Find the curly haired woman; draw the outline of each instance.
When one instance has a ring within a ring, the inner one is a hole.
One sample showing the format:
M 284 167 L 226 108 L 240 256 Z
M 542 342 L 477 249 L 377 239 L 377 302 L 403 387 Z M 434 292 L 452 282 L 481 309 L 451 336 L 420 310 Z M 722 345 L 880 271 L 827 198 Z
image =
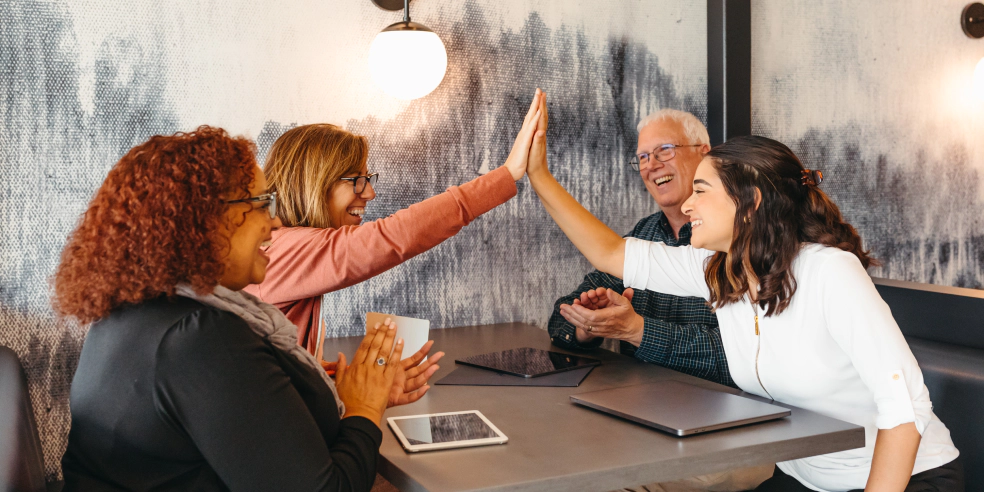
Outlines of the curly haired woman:
M 402 344 L 390 323 L 369 331 L 349 366 L 341 353 L 336 383 L 331 381 L 309 353 L 296 344 L 296 328 L 277 309 L 240 290 L 264 279 L 268 260 L 261 247 L 280 224 L 275 215 L 276 196 L 268 192 L 250 140 L 230 137 L 222 130 L 202 126 L 194 132 L 154 137 L 130 150 L 109 172 L 67 244 L 55 277 L 54 307 L 60 315 L 91 323 L 71 389 L 72 426 L 63 465 L 67 490 L 371 490 L 382 434 L 378 424 L 401 365 Z

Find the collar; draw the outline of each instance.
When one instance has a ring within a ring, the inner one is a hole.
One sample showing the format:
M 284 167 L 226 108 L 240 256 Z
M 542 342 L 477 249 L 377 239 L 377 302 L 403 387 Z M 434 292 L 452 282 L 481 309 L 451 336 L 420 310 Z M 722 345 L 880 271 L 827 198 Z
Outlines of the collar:
M 685 223 L 679 230 L 679 237 L 675 237 L 673 229 L 666 216 L 661 210 L 659 213 L 658 223 L 665 235 L 666 239 L 665 243 L 671 246 L 684 246 L 690 244 L 691 236 L 691 226 L 689 222 Z

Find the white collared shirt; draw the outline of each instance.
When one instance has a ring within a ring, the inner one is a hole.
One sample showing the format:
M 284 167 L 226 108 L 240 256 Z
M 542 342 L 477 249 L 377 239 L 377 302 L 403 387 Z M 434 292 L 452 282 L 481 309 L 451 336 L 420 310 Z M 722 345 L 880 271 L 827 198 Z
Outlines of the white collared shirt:
M 942 466 L 959 456 L 948 430 L 932 411 L 931 399 L 920 369 L 888 308 L 857 258 L 849 252 L 816 244 L 805 244 L 792 264 L 797 289 L 786 311 L 766 318 L 759 308 L 759 334 L 755 333 L 755 311 L 747 299 L 716 310 L 730 373 L 741 390 L 865 427 L 866 447 L 779 463 L 779 468 L 816 491 L 834 491 L 864 488 L 869 474 L 877 431 L 913 421 L 922 438 L 912 474 Z M 626 237 L 624 268 L 624 286 L 683 296 L 710 297 L 704 275 L 705 262 L 714 252 L 686 246 L 678 247 Z

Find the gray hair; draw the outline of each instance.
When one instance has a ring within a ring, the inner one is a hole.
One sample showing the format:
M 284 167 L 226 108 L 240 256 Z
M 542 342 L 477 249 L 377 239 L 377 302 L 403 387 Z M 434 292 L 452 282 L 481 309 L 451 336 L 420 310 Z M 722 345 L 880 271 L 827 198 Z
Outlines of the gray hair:
M 653 123 L 664 121 L 669 121 L 680 125 L 689 141 L 687 144 L 705 144 L 710 145 L 710 141 L 708 131 L 702 122 L 695 116 L 688 112 L 674 109 L 664 108 L 651 113 L 640 121 L 637 127 L 637 131 L 641 132 L 645 127 Z

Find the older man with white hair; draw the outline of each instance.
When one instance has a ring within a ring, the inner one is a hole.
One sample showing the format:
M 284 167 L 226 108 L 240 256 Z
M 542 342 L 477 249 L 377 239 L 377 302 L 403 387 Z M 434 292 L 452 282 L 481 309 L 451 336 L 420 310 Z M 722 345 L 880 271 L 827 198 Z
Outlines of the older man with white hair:
M 589 350 L 598 347 L 606 339 L 620 340 L 620 351 L 642 360 L 726 385 L 735 386 L 729 372 L 716 318 L 702 298 L 683 298 L 650 291 L 635 292 L 625 289 L 620 279 L 595 270 L 585 276 L 583 282 L 572 293 L 557 300 L 548 327 L 553 344 L 566 349 Z M 639 221 L 628 236 L 679 246 L 690 244 L 690 224 L 681 207 L 693 192 L 693 181 L 697 166 L 710 148 L 708 132 L 703 124 L 692 114 L 674 109 L 661 109 L 643 119 L 638 126 L 638 146 L 631 162 L 661 210 Z M 611 289 L 596 303 L 585 293 L 599 288 Z

